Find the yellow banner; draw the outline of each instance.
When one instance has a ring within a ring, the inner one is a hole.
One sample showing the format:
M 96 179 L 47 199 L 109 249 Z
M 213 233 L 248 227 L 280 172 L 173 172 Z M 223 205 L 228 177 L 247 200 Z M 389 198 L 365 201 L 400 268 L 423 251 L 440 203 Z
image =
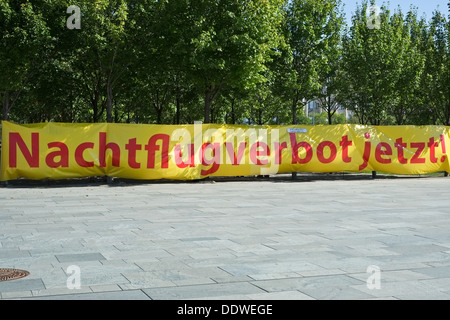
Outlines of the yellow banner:
M 210 176 L 242 176 L 297 172 L 352 172 L 375 171 L 398 174 L 423 174 L 441 171 L 450 171 L 447 149 L 450 145 L 450 127 L 440 126 L 395 126 L 329 125 L 309 126 L 305 125 L 261 126 L 218 125 L 214 124 L 172 125 L 116 124 L 107 123 L 83 124 L 52 123 L 20 125 L 2 121 L 2 134 L 1 181 L 21 178 L 34 179 L 57 179 L 102 176 L 136 179 L 170 179 L 185 180 L 200 179 Z

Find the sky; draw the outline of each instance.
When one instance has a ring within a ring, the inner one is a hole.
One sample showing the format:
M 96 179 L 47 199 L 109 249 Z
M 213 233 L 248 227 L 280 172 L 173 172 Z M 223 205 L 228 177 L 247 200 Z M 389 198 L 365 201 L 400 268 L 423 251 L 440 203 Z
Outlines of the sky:
M 381 7 L 384 3 L 389 8 L 391 12 L 400 7 L 403 13 L 407 13 L 412 5 L 417 8 L 418 17 L 421 18 L 424 14 L 427 21 L 431 19 L 433 13 L 439 6 L 439 10 L 447 16 L 448 14 L 448 8 L 447 6 L 448 0 L 376 0 L 376 5 Z M 344 12 L 346 16 L 347 23 L 349 23 L 354 12 L 357 7 L 357 5 L 361 5 L 362 0 L 342 0 L 344 7 Z

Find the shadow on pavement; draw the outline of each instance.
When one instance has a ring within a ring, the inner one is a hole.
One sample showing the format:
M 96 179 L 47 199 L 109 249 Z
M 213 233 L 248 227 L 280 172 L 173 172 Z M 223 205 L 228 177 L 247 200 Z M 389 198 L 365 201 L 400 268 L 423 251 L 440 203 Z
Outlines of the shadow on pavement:
M 106 185 L 111 187 L 118 186 L 134 185 L 157 184 L 178 184 L 182 183 L 186 184 L 207 183 L 244 182 L 259 182 L 264 181 L 278 183 L 297 183 L 302 182 L 325 181 L 348 180 L 362 180 L 360 181 L 383 179 L 407 179 L 430 178 L 443 178 L 447 177 L 444 172 L 440 172 L 426 175 L 397 175 L 381 173 L 352 173 L 348 172 L 326 173 L 319 173 L 299 172 L 295 174 L 280 174 L 260 176 L 245 176 L 223 177 L 207 177 L 203 179 L 193 180 L 169 180 L 165 179 L 153 180 L 144 180 L 102 177 L 93 177 L 73 179 L 64 179 L 56 180 L 48 179 L 38 180 L 20 179 L 4 182 L 0 182 L 0 187 L 15 188 L 46 187 L 54 188 L 95 186 Z

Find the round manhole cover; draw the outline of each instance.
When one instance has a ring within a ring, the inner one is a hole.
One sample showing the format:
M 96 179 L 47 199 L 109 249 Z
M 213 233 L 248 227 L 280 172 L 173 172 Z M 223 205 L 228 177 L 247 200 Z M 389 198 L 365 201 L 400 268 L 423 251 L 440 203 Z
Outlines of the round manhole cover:
M 6 281 L 19 279 L 25 277 L 29 275 L 29 272 L 25 270 L 16 269 L 6 268 L 0 268 L 0 282 L 2 281 Z

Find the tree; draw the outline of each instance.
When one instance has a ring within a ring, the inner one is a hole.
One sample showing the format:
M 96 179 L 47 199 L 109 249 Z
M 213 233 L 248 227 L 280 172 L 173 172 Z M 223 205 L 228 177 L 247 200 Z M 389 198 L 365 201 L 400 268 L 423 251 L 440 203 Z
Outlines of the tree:
M 416 34 L 420 32 L 417 28 L 420 28 L 417 19 L 416 11 L 409 11 L 405 20 L 400 9 L 391 16 L 390 29 L 390 34 L 389 38 L 392 43 L 391 50 L 393 68 L 391 73 L 390 80 L 393 84 L 393 90 L 387 107 L 387 111 L 395 120 L 395 124 L 400 125 L 404 124 L 411 118 L 414 113 L 417 113 L 423 102 L 419 94 L 420 84 L 425 62 L 425 57 L 420 51 L 418 39 Z
M 133 75 L 131 84 L 138 95 L 141 105 L 149 104 L 153 107 L 151 112 L 155 114 L 157 123 L 162 123 L 169 120 L 175 123 L 181 123 L 182 115 L 182 105 L 189 103 L 188 99 L 195 99 L 192 94 L 192 83 L 186 78 L 190 69 L 191 43 L 193 37 L 191 25 L 196 19 L 187 9 L 189 1 L 138 1 L 130 11 L 130 18 L 134 22 L 129 31 L 130 37 L 135 40 L 131 46 L 134 50 L 135 59 L 132 65 Z M 173 118 L 169 109 L 171 105 L 175 105 L 175 114 Z
M 342 84 L 340 98 L 344 106 L 352 110 L 358 118 L 360 123 L 377 125 L 390 123 L 387 111 L 387 105 L 392 102 L 393 88 L 393 78 L 397 71 L 392 55 L 393 49 L 393 42 L 389 39 L 391 35 L 391 30 L 389 22 L 390 12 L 386 7 L 382 6 L 379 18 L 380 28 L 369 28 L 366 10 L 368 6 L 367 0 L 359 7 L 352 18 L 352 25 L 349 32 L 343 40 Z
M 266 64 L 276 52 L 280 39 L 279 27 L 282 18 L 281 9 L 284 0 L 257 1 L 253 0 L 196 0 L 188 3 L 186 10 L 191 18 L 190 23 L 185 25 L 187 33 L 193 35 L 191 42 L 189 77 L 204 97 L 204 121 L 208 124 L 211 120 L 211 111 L 212 103 L 226 86 L 242 87 L 246 89 L 254 88 L 265 81 L 264 72 L 267 68 Z
M 289 2 L 286 12 L 285 34 L 289 45 L 288 52 L 288 58 L 284 60 L 289 64 L 288 69 L 291 73 L 284 85 L 286 93 L 290 96 L 291 104 L 292 123 L 295 124 L 299 121 L 297 114 L 299 105 L 302 106 L 309 100 L 314 98 L 320 87 L 319 81 L 318 81 L 320 69 L 327 65 L 327 58 L 325 52 L 333 40 L 340 25 L 336 19 L 340 2 L 335 0 L 322 0 L 318 1 L 306 0 L 294 0 Z
M 27 85 L 31 83 L 45 63 L 49 58 L 52 44 L 49 29 L 42 15 L 31 2 L 20 3 L 19 1 L 0 1 L 0 28 L 1 32 L 0 51 L 0 96 L 2 99 L 2 118 L 8 121 L 10 112 Z
M 327 44 L 324 49 L 323 54 L 323 59 L 319 59 L 320 64 L 318 69 L 318 73 L 320 88 L 316 95 L 316 99 L 320 107 L 326 112 L 329 124 L 333 124 L 333 117 L 341 106 L 338 100 L 338 94 L 341 82 L 341 74 L 340 70 L 342 61 L 342 34 L 344 23 L 344 19 L 342 14 L 339 10 L 339 7 L 337 3 L 335 9 L 330 12 L 327 25 L 326 34 L 328 34 Z
M 440 11 L 435 11 L 430 24 L 429 37 L 429 50 L 427 51 L 426 78 L 427 98 L 430 105 L 435 113 L 437 118 L 441 124 L 450 125 L 450 37 L 450 21 L 446 21 L 445 17 Z
M 95 122 L 99 121 L 101 113 L 106 109 L 106 122 L 113 122 L 113 108 L 115 96 L 115 90 L 120 79 L 126 71 L 133 55 L 127 46 L 128 1 L 122 0 L 99 0 L 95 1 L 83 0 L 67 0 L 59 2 L 61 6 L 77 5 L 81 12 L 81 29 L 65 30 L 65 36 L 71 39 L 65 38 L 66 49 L 72 53 L 73 60 L 71 64 L 74 74 L 80 78 L 76 79 L 82 84 L 81 92 L 87 96 L 86 100 L 90 102 L 93 114 L 92 119 Z

